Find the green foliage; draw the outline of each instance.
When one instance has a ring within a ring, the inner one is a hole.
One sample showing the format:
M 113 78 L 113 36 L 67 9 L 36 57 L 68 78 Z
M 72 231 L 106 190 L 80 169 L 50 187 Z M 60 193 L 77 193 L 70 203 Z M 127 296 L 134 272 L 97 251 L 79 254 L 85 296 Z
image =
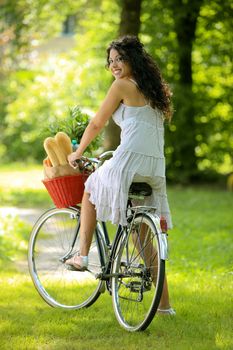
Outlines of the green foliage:
M 0 15 L 0 24 L 3 32 L 10 30 L 9 41 L 1 47 L 0 92 L 0 160 L 7 162 L 17 160 L 40 160 L 44 157 L 42 125 L 67 118 L 67 106 L 78 105 L 90 115 L 97 110 L 106 93 L 112 77 L 105 69 L 105 51 L 109 42 L 117 36 L 120 21 L 121 1 L 112 2 L 108 0 L 94 1 L 81 0 L 76 3 L 70 0 L 63 3 L 59 0 L 35 1 L 19 1 L 4 2 L 3 10 Z M 192 56 L 193 82 L 191 95 L 192 103 L 188 106 L 190 101 L 185 88 L 179 86 L 179 69 L 178 60 L 180 47 L 177 41 L 177 35 L 172 8 L 176 6 L 177 16 L 182 16 L 184 11 L 191 11 L 193 5 L 191 1 L 182 2 L 157 0 L 142 0 L 142 7 L 140 36 L 147 49 L 157 61 L 162 70 L 164 76 L 174 91 L 173 99 L 175 110 L 173 122 L 167 129 L 166 138 L 166 147 L 168 174 L 169 179 L 183 182 L 188 177 L 202 178 L 207 174 L 227 174 L 233 171 L 232 158 L 232 99 L 231 88 L 232 84 L 231 42 L 231 8 L 230 1 L 203 1 L 193 44 Z M 60 36 L 62 24 L 69 14 L 77 16 L 74 40 L 74 46 L 68 51 L 57 52 L 57 47 L 51 38 L 55 36 L 65 42 L 65 37 Z M 190 152 L 186 155 L 182 148 L 189 140 L 197 171 L 191 168 L 187 172 L 191 157 Z M 189 125 L 190 113 L 195 113 L 194 125 Z M 41 44 L 39 51 L 35 50 L 37 43 Z M 47 45 L 48 50 L 42 50 Z M 184 129 L 179 133 L 180 128 Z
M 86 6 L 84 13 L 76 8 L 79 19 L 78 25 L 79 31 L 76 37 L 76 45 L 67 53 L 61 52 L 60 54 L 54 55 L 46 52 L 39 55 L 34 63 L 33 60 L 27 69 L 9 74 L 8 90 L 6 95 L 12 96 L 12 100 L 8 103 L 3 120 L 3 128 L 0 137 L 0 153 L 2 161 L 37 160 L 41 161 L 44 156 L 43 143 L 44 136 L 43 129 L 44 125 L 62 121 L 67 118 L 67 106 L 79 105 L 81 109 L 91 115 L 95 112 L 106 93 L 109 83 L 108 74 L 105 68 L 105 50 L 108 43 L 114 37 L 117 29 L 117 5 L 102 1 L 100 8 L 98 2 L 90 4 L 83 1 L 80 6 Z M 99 36 L 96 35 L 96 28 L 101 21 L 102 29 Z M 73 11 L 73 8 L 70 3 L 66 5 Z M 57 21 L 61 24 L 61 20 L 58 15 Z M 88 149 L 93 150 L 96 146 L 92 146 Z M 90 20 L 93 26 L 90 29 Z M 116 13 L 113 17 L 110 13 Z M 113 26 L 113 18 L 116 23 Z M 101 18 L 107 19 L 103 22 Z M 52 6 L 49 1 L 48 6 Z
M 26 253 L 27 249 L 28 238 L 30 230 L 30 226 L 26 224 L 17 217 L 12 216 L 8 215 L 6 216 L 1 216 L 0 219 L 0 264 L 1 268 L 4 268 L 4 263 L 16 260 L 22 258 L 22 255 Z
M 75 106 L 75 107 L 69 109 L 69 114 L 67 118 L 60 120 L 55 121 L 51 123 L 45 131 L 45 133 L 49 136 L 55 136 L 57 132 L 62 131 L 66 133 L 70 138 L 72 140 L 76 140 L 78 144 L 79 143 L 84 132 L 89 123 L 90 119 L 90 117 L 86 114 L 81 112 L 81 110 L 79 106 Z M 99 135 L 88 147 L 86 150 L 86 152 L 91 154 L 93 152 L 100 146 L 101 138 Z
M 198 159 L 199 167 L 201 171 L 212 170 L 226 174 L 233 171 L 233 159 L 232 155 L 233 141 L 232 137 L 233 131 L 233 125 L 232 121 L 233 117 L 232 105 L 233 105 L 231 89 L 233 82 L 231 57 L 232 53 L 230 48 L 232 39 L 229 27 L 230 23 L 229 18 L 231 11 L 231 6 L 229 1 L 222 2 L 216 1 L 210 3 L 206 1 L 204 6 L 202 7 L 197 29 L 196 38 L 193 51 L 193 75 L 195 84 L 193 89 L 195 94 L 196 108 L 196 137 L 198 141 L 198 145 L 196 149 L 196 155 Z
M 6 161 L 18 161 L 22 160 L 29 161 L 35 159 L 40 161 L 44 157 L 43 142 L 45 137 L 49 135 L 44 132 L 44 127 L 49 124 L 58 125 L 65 127 L 70 123 L 78 122 L 76 129 L 80 127 L 77 136 L 79 141 L 84 130 L 82 126 L 87 125 L 87 115 L 81 113 L 74 118 L 72 116 L 68 106 L 73 104 L 79 94 L 80 88 L 77 84 L 79 84 L 79 71 L 74 71 L 74 62 L 70 62 L 66 59 L 67 66 L 62 68 L 59 61 L 57 66 L 53 66 L 51 61 L 51 70 L 47 73 L 43 74 L 43 70 L 39 73 L 33 72 L 29 73 L 25 72 L 20 75 L 17 74 L 12 81 L 12 90 L 17 89 L 19 90 L 18 98 L 7 107 L 8 112 L 5 119 L 5 128 L 4 133 L 1 138 L 5 147 L 2 147 L 2 159 Z M 100 145 L 100 137 L 89 147 L 89 151 L 96 149 Z M 30 89 L 30 97 L 27 96 Z M 90 109 L 86 109 L 90 115 Z M 81 118 L 84 117 L 84 125 Z M 73 134 L 77 132 L 73 128 Z
M 69 114 L 66 120 L 55 121 L 48 126 L 48 131 L 50 136 L 55 136 L 57 132 L 62 131 L 66 133 L 71 139 L 75 139 L 80 140 L 81 137 L 89 122 L 89 117 L 87 114 L 83 114 L 78 106 L 69 109 Z
M 164 77 L 172 87 L 173 87 L 178 80 L 177 52 L 179 48 L 177 42 L 173 16 L 170 8 L 165 4 L 168 3 L 158 0 L 144 0 L 142 3 L 141 28 L 140 35 L 139 35 L 146 48 L 156 61 L 162 72 Z
M 167 126 L 166 139 L 166 148 L 168 175 L 169 179 L 180 182 L 185 182 L 190 175 L 197 180 L 198 178 L 207 181 L 216 178 L 218 173 L 225 174 L 233 171 L 232 146 L 232 137 L 233 129 L 232 96 L 231 92 L 232 80 L 231 41 L 230 18 L 231 8 L 230 1 L 223 2 L 219 0 L 203 2 L 198 20 L 195 40 L 193 42 L 192 60 L 193 78 L 192 92 L 187 91 L 187 87 L 179 85 L 179 74 L 178 57 L 180 48 L 177 42 L 177 36 L 172 8 L 174 7 L 178 17 L 182 16 L 184 11 L 190 11 L 197 4 L 190 1 L 180 2 L 155 0 L 151 1 L 143 0 L 143 7 L 141 33 L 141 37 L 161 68 L 164 76 L 173 89 L 174 116 L 171 125 Z M 198 169 L 198 173 L 189 165 L 194 156 Z M 189 147 L 189 141 L 194 151 L 185 153 L 184 143 Z M 195 124 L 190 123 L 190 116 L 195 112 Z
M 195 153 L 196 140 L 195 137 L 195 125 L 194 121 L 195 109 L 195 103 L 193 94 L 190 86 L 186 86 L 185 91 L 183 85 L 177 83 L 174 92 L 176 96 L 175 107 L 177 111 L 175 114 L 171 124 L 167 125 L 166 136 L 166 143 L 167 147 L 166 150 L 167 162 L 169 165 L 167 168 L 167 177 L 174 182 L 185 183 L 189 182 L 191 180 L 196 180 L 197 174 L 197 163 Z M 176 140 L 179 136 L 179 141 Z

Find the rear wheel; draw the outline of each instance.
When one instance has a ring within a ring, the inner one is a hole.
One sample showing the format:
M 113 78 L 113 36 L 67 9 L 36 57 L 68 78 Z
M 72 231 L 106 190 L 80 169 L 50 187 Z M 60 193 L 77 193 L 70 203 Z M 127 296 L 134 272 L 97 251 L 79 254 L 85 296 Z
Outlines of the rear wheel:
M 127 232 L 123 233 L 120 239 L 119 239 L 113 264 L 113 275 L 116 276 L 112 278 L 112 297 L 115 314 L 120 324 L 128 331 L 137 331 L 146 329 L 152 320 L 155 314 L 159 304 L 163 287 L 165 272 L 165 261 L 161 259 L 159 241 L 156 228 L 152 220 L 149 215 L 140 213 L 136 216 Z
M 91 305 L 99 296 L 104 286 L 103 283 L 95 278 L 95 274 L 102 272 L 100 260 L 100 249 L 105 260 L 105 247 L 100 225 L 98 223 L 92 242 L 89 255 L 89 271 L 81 272 L 69 270 L 65 262 L 68 256 L 71 256 L 79 252 L 79 227 L 80 213 L 78 209 L 74 208 L 66 208 L 64 209 L 52 209 L 43 214 L 38 220 L 32 230 L 29 243 L 28 258 L 29 269 L 34 285 L 41 296 L 50 306 L 59 307 L 66 309 L 77 309 Z

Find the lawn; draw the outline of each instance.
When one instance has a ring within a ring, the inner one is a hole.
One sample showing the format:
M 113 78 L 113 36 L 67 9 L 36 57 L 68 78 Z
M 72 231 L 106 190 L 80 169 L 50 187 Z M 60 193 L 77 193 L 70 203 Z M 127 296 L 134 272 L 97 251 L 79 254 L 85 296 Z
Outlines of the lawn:
M 170 257 L 167 263 L 167 269 L 170 291 L 171 302 L 177 313 L 175 317 L 156 316 L 147 330 L 143 332 L 132 334 L 125 331 L 119 326 L 114 316 L 110 296 L 106 293 L 100 297 L 93 306 L 85 310 L 68 312 L 58 309 L 52 309 L 44 303 L 35 290 L 25 267 L 26 255 L 26 245 L 30 229 L 29 225 L 11 217 L 2 218 L 2 231 L 0 225 L 0 239 L 3 231 L 9 237 L 4 250 L 0 250 L 1 269 L 0 276 L 0 349 L 77 349 L 84 350 L 115 349 L 126 350 L 169 349 L 173 350 L 200 349 L 233 349 L 232 331 L 233 317 L 233 269 L 232 265 L 233 257 L 233 222 L 232 218 L 233 194 L 220 189 L 169 187 L 168 191 L 170 204 L 172 210 L 174 226 L 169 235 Z M 34 188 L 27 186 L 20 186 L 5 190 L 0 177 L 0 186 L 2 190 L 2 198 L 8 197 L 7 205 L 36 206 L 46 207 L 52 205 L 40 184 Z M 29 178 L 31 169 L 24 169 L 18 173 L 18 177 Z M 17 194 L 15 202 L 11 203 L 10 196 L 13 190 Z M 39 202 L 34 197 L 34 190 L 41 198 Z M 16 245 L 11 246 L 12 236 Z M 10 259 L 6 260 L 5 251 Z
M 28 207 L 40 207 L 45 208 L 52 204 L 51 200 L 47 193 L 41 180 L 43 179 L 43 170 L 42 166 L 38 165 L 24 165 L 15 163 L 10 165 L 0 165 L 0 206 L 5 206 Z

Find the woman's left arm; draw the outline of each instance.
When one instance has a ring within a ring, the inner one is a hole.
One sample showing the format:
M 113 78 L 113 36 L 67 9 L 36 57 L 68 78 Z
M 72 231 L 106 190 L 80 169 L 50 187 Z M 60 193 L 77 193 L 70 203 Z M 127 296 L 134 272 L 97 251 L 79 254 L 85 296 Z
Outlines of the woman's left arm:
M 80 144 L 77 150 L 68 156 L 69 163 L 72 164 L 76 159 L 80 159 L 85 150 L 92 141 L 100 132 L 112 115 L 119 105 L 121 100 L 123 99 L 123 93 L 124 89 L 122 89 L 123 82 L 119 80 L 114 81 L 111 86 L 100 108 L 93 119 L 89 123 L 81 139 Z

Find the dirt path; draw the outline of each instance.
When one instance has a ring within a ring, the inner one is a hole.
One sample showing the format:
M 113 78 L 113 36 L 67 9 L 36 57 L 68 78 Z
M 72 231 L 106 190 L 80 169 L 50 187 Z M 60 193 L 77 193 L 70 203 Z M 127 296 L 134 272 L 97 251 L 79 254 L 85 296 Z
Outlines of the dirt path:
M 9 215 L 13 217 L 17 216 L 23 220 L 24 221 L 32 225 L 33 225 L 38 218 L 43 212 L 44 210 L 39 209 L 25 208 L 7 207 L 0 207 L 0 216 L 2 216 L 4 217 Z
M 33 225 L 39 217 L 44 211 L 45 210 L 30 208 L 26 208 L 6 207 L 0 207 L 0 217 L 4 217 L 9 216 L 14 217 L 18 217 L 27 223 L 31 225 Z M 28 273 L 28 270 L 27 257 L 25 254 L 25 258 L 23 260 L 17 261 L 17 269 L 21 272 Z

